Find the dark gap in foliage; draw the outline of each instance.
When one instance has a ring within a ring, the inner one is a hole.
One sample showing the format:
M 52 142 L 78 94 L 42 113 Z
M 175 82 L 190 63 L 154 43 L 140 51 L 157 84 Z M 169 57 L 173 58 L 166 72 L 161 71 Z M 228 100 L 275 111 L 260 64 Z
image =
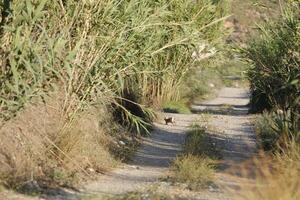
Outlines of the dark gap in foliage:
M 115 103 L 112 104 L 113 110 L 113 116 L 116 122 L 128 128 L 133 132 L 133 136 L 136 136 L 138 134 L 144 135 L 148 133 L 151 128 L 152 118 L 151 114 L 146 111 L 146 108 L 144 108 L 140 105 L 141 99 L 141 95 L 138 91 L 138 89 L 135 89 L 131 87 L 124 87 L 120 94 L 121 98 L 117 99 Z

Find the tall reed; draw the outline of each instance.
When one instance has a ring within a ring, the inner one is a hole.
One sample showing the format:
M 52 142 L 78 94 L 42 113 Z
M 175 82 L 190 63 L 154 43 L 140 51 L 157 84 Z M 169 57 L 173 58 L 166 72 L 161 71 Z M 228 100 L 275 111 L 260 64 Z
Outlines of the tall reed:
M 49 2 L 44 0 L 26 1 L 13 1 L 11 7 L 11 15 L 5 20 L 4 31 L 1 38 L 1 62 L 2 71 L 0 78 L 2 84 L 1 91 L 1 117 L 8 119 L 34 96 L 41 96 L 56 87 L 62 89 L 66 93 L 65 111 L 76 110 L 73 101 L 83 102 L 92 101 L 96 98 L 102 102 L 115 99 L 115 96 L 122 96 L 123 87 L 130 87 L 142 94 L 142 99 L 139 103 L 153 103 L 172 98 L 178 94 L 176 89 L 185 74 L 192 66 L 193 61 L 191 55 L 202 41 L 214 42 L 222 33 L 222 18 L 226 15 L 223 6 L 224 2 L 214 3 L 210 0 L 192 1 L 185 1 L 181 0 L 152 2 L 132 0 L 124 1 L 107 0 L 101 1 L 85 1 L 81 2 L 67 1 Z M 125 81 L 131 84 L 125 85 Z
M 214 45 L 222 37 L 223 21 L 226 17 L 225 1 L 201 0 L 175 0 L 171 1 L 121 0 L 82 1 L 68 0 L 63 1 L 31 0 L 15 0 L 10 2 L 9 10 L 0 3 L 1 10 L 6 9 L 9 13 L 2 21 L 0 35 L 0 127 L 2 143 L 0 147 L 0 161 L 6 164 L 4 169 L 0 168 L 0 175 L 9 186 L 26 180 L 41 167 L 45 177 L 53 177 L 53 169 L 62 168 L 68 172 L 72 171 L 71 178 L 79 171 L 84 172 L 88 166 L 96 167 L 101 164 L 101 159 L 110 160 L 105 156 L 98 158 L 95 153 L 103 152 L 101 147 L 106 143 L 100 140 L 105 131 L 112 134 L 125 132 L 120 128 L 103 128 L 102 120 L 111 122 L 114 118 L 131 130 L 139 132 L 147 129 L 152 116 L 148 108 L 178 96 L 178 87 L 187 71 L 193 67 L 194 60 L 191 55 L 204 42 Z M 88 128 L 84 128 L 88 121 L 84 114 L 94 107 L 100 107 L 99 123 L 95 118 Z M 15 121 L 21 121 L 20 129 L 13 129 Z M 40 113 L 35 109 L 27 111 L 36 105 L 42 108 Z M 48 101 L 53 98 L 57 99 L 53 104 Z

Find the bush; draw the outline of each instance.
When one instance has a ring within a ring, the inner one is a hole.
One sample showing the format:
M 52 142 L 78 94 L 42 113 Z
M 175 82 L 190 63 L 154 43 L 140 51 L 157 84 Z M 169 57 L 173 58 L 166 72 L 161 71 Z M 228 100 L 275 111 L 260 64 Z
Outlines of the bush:
M 300 128 L 300 103 L 299 99 L 300 93 L 300 30 L 299 10 L 300 6 L 299 2 L 296 1 L 291 3 L 287 6 L 282 14 L 282 18 L 260 27 L 260 31 L 261 35 L 260 39 L 248 44 L 250 45 L 243 50 L 243 54 L 251 65 L 251 67 L 248 72 L 248 77 L 250 82 L 251 96 L 251 101 L 250 103 L 252 112 L 261 112 L 265 110 L 271 110 L 281 114 L 276 117 L 276 125 L 281 134 L 286 134 L 286 137 L 294 137 L 289 134 L 294 134 L 298 132 Z
M 207 133 L 205 133 L 206 130 L 197 125 L 193 125 L 188 133 L 185 141 L 183 154 L 176 158 L 171 167 L 171 177 L 172 181 L 182 183 L 186 183 L 190 189 L 196 190 L 205 188 L 214 181 L 215 167 L 216 164 L 215 159 L 220 155 L 214 144 L 210 139 Z
M 187 134 L 184 147 L 184 152 L 187 154 L 202 156 L 211 158 L 212 159 L 216 159 L 220 158 L 220 152 L 216 145 L 212 140 L 208 133 L 206 132 L 206 128 L 202 127 L 198 125 L 193 125 L 190 130 Z
M 174 162 L 172 166 L 172 173 L 174 173 L 174 181 L 181 183 L 187 183 L 191 189 L 199 189 L 204 188 L 208 186 L 213 181 L 215 172 L 214 167 L 214 163 L 212 160 L 208 158 L 191 155 L 187 155 L 179 157 L 178 157 Z
M 259 161 L 260 162 L 256 162 L 255 167 L 257 170 L 256 179 L 256 183 L 250 185 L 248 184 L 242 185 L 241 190 L 239 191 L 236 199 L 255 200 L 255 199 L 266 200 L 298 200 L 300 197 L 300 192 L 299 188 L 300 182 L 299 175 L 300 177 L 300 148 L 299 144 L 290 141 L 286 145 L 289 147 L 283 152 L 276 154 L 275 158 L 262 157 Z
M 279 133 L 278 133 L 274 130 L 275 126 L 275 124 L 273 118 L 274 116 L 266 112 L 264 112 L 262 116 L 258 116 L 258 117 L 255 121 L 255 125 L 256 131 L 258 135 L 261 140 L 262 145 L 263 149 L 267 151 L 274 150 L 274 148 L 276 148 L 277 141 L 279 137 Z
M 104 172 L 115 166 L 121 161 L 127 159 L 135 144 L 130 140 L 125 131 L 117 125 L 112 124 L 106 110 L 100 107 L 92 107 L 85 111 L 80 113 L 70 121 L 62 115 L 62 111 L 56 108 L 56 106 L 60 107 L 62 102 L 57 99 L 46 99 L 46 105 L 39 102 L 34 104 L 20 112 L 17 117 L 3 125 L 0 129 L 0 161 L 2 164 L 0 168 L 0 179 L 2 184 L 8 187 L 17 188 L 21 188 L 26 181 L 33 180 L 54 185 L 73 185 L 82 179 L 86 178 L 90 178 L 98 172 Z M 121 140 L 125 145 L 120 144 Z M 91 173 L 90 169 L 94 170 Z

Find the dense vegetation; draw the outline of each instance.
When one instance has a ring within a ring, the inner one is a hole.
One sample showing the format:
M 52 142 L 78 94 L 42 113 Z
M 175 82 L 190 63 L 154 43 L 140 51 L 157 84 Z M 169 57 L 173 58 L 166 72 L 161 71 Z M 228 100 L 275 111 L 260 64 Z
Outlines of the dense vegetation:
M 259 175 L 257 181 L 258 184 L 253 188 L 245 187 L 242 191 L 242 198 L 251 200 L 256 199 L 268 200 L 272 199 L 295 200 L 300 198 L 299 188 L 300 156 L 300 53 L 300 1 L 291 1 L 284 7 L 282 7 L 282 16 L 276 20 L 273 20 L 259 27 L 260 38 L 249 44 L 249 46 L 243 50 L 243 54 L 247 59 L 251 67 L 248 72 L 251 92 L 251 106 L 252 112 L 265 112 L 256 119 L 256 127 L 261 140 L 263 149 L 267 151 L 267 155 L 260 160 L 256 164 Z M 267 185 L 272 187 L 263 187 L 257 185 Z
M 296 1 L 286 8 L 282 14 L 282 18 L 274 22 L 272 21 L 265 25 L 260 27 L 261 37 L 251 44 L 245 49 L 244 53 L 252 67 L 250 69 L 248 74 L 252 96 L 251 97 L 251 108 L 253 112 L 261 112 L 265 110 L 274 111 L 275 113 L 275 117 L 274 127 L 280 135 L 286 139 L 293 137 L 299 137 L 300 125 L 300 57 L 299 53 L 300 47 L 300 37 L 299 2 Z
M 0 181 L 7 186 L 18 187 L 28 180 L 39 180 L 60 183 L 70 183 L 81 174 L 89 175 L 90 171 L 103 171 L 115 164 L 115 159 L 124 159 L 133 143 L 124 133 L 128 130 L 139 133 L 145 131 L 148 127 L 153 115 L 149 108 L 161 106 L 164 102 L 177 99 L 180 95 L 179 90 L 186 74 L 194 67 L 194 63 L 206 58 L 212 48 L 220 43 L 224 32 L 222 22 L 226 14 L 226 1 L 202 0 L 176 0 L 172 1 L 162 0 L 153 1 L 139 0 L 64 1 L 30 0 L 13 0 L 0 5 L 2 16 L 0 31 L 0 65 L 1 69 L 0 76 L 0 142 Z M 196 56 L 191 55 L 196 52 Z

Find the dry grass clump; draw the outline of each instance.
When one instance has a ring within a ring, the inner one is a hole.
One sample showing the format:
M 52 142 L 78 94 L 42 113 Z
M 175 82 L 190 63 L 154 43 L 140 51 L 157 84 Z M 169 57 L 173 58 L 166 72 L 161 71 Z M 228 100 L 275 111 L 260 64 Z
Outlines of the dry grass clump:
M 190 189 L 196 190 L 201 189 L 206 187 L 213 182 L 214 178 L 215 170 L 216 163 L 214 159 L 219 155 L 218 152 L 206 132 L 205 128 L 203 128 L 198 125 L 193 125 L 187 135 L 186 141 L 185 142 L 183 155 L 176 158 L 171 167 L 171 180 L 175 182 L 183 183 L 187 184 Z
M 300 199 L 300 145 L 292 144 L 291 148 L 283 153 L 277 154 L 275 158 L 271 159 L 267 159 L 263 158 L 260 162 L 256 162 L 256 167 L 258 170 L 258 174 L 255 185 L 244 185 L 241 189 L 241 191 L 237 197 L 237 199 L 250 200 L 254 200 L 258 199 L 263 200 L 296 200 Z
M 210 182 L 211 184 L 214 179 L 215 167 L 215 163 L 210 159 L 206 157 L 196 156 L 192 155 L 188 154 L 190 155 L 185 155 L 177 158 L 172 165 L 173 181 L 181 183 L 185 183 L 188 184 L 189 188 L 194 189 L 205 188 Z
M 51 182 L 55 184 L 73 184 L 81 178 L 83 174 L 87 177 L 91 177 L 90 173 L 102 172 L 116 165 L 118 161 L 129 155 L 129 150 L 133 146 L 124 134 L 121 128 L 113 125 L 108 121 L 109 117 L 106 110 L 100 107 L 91 107 L 84 112 L 80 112 L 70 118 L 64 115 L 61 109 L 62 103 L 61 99 L 56 96 L 56 98 L 48 98 L 45 103 L 37 101 L 20 112 L 17 117 L 9 122 L 2 125 L 0 131 L 0 179 L 3 184 L 7 186 L 16 188 L 21 187 L 24 182 L 32 180 Z M 128 152 L 122 155 L 117 152 Z
M 191 129 L 187 134 L 185 143 L 184 147 L 184 151 L 186 154 L 199 155 L 207 157 L 214 159 L 216 159 L 220 158 L 220 151 L 207 132 L 205 127 L 202 127 L 196 124 L 192 125 Z

